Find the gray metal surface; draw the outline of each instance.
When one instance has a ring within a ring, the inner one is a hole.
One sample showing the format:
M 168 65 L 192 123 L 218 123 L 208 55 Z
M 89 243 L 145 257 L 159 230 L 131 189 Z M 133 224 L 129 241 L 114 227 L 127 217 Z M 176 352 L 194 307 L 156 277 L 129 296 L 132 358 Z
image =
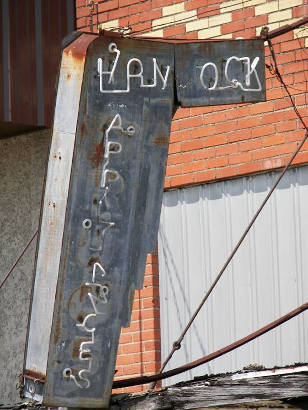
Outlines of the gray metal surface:
M 180 44 L 175 47 L 175 66 L 177 89 L 177 97 L 180 104 L 185 107 L 261 101 L 265 101 L 264 50 L 264 44 L 263 40 L 234 40 L 220 42 L 214 41 L 186 44 Z
M 308 245 L 308 219 L 307 215 L 308 189 L 308 166 L 290 170 L 257 220 L 253 229 L 240 249 L 185 338 L 181 350 L 176 353 L 166 369 L 171 369 L 223 347 L 259 328 L 308 300 L 308 281 L 307 277 L 308 259 L 306 250 Z M 212 282 L 223 263 L 276 178 L 275 172 L 261 175 L 166 192 L 164 196 L 159 235 L 159 250 L 161 306 L 162 358 L 166 357 L 171 347 Z M 225 356 L 183 375 L 169 379 L 165 383 L 170 384 L 199 375 L 234 371 L 255 363 L 269 368 L 308 362 L 308 315 L 305 313 L 292 321 Z
M 162 85 L 151 88 L 141 88 L 139 79 L 131 81 L 132 93 L 121 93 L 104 94 L 100 89 L 97 67 L 98 57 L 103 59 L 103 70 L 107 71 L 114 56 L 109 52 L 113 39 L 101 37 L 90 46 L 87 58 L 76 140 L 76 149 L 72 169 L 71 182 L 60 266 L 55 312 L 49 353 L 45 402 L 49 404 L 96 407 L 108 407 L 110 393 L 121 326 L 129 325 L 135 287 L 141 282 L 138 276 L 143 275 L 146 256 L 153 248 L 161 210 L 155 206 L 161 196 L 173 104 L 173 82 L 171 77 L 168 86 L 162 91 Z M 144 77 L 152 84 L 153 72 L 153 49 L 146 43 L 138 43 L 138 49 L 134 41 L 117 39 L 114 43 L 121 53 L 120 66 L 124 71 L 130 60 L 138 58 L 144 65 Z M 160 65 L 167 66 L 173 64 L 169 45 L 160 45 L 155 48 L 155 55 Z M 116 71 L 113 88 L 125 90 L 127 78 Z M 153 124 L 149 113 L 159 115 L 160 121 Z M 140 65 L 135 59 L 134 72 L 139 73 Z
M 135 288 L 142 287 L 146 255 L 155 249 L 162 200 L 164 176 L 172 114 L 174 110 L 174 58 L 177 45 L 150 41 L 127 39 L 112 34 L 97 36 L 83 33 L 66 48 L 63 53 L 55 115 L 53 140 L 51 148 L 41 227 L 25 370 L 25 395 L 49 406 L 92 407 L 108 407 L 121 326 L 129 326 Z M 186 57 L 190 59 L 189 44 Z
M 64 139 L 56 149 L 51 149 L 40 240 L 25 372 L 26 397 L 41 399 L 33 389 L 42 386 L 33 379 L 44 382 L 47 377 L 43 398 L 43 404 L 77 407 L 108 407 L 121 326 L 129 325 L 134 289 L 142 286 L 146 255 L 154 249 L 158 227 L 165 166 L 173 107 L 173 59 L 172 46 L 124 39 L 92 36 L 93 41 L 88 50 L 80 102 L 74 154 L 71 171 L 64 173 L 52 164 L 66 159 L 63 150 Z M 71 100 L 78 104 L 78 88 L 75 83 L 74 65 L 63 59 L 55 120 L 54 145 L 58 132 L 75 134 L 73 119 L 67 118 L 66 99 L 71 86 L 77 95 Z M 64 227 L 59 228 L 60 237 L 51 246 L 52 231 L 59 222 L 59 213 L 52 218 L 51 211 L 63 213 L 66 205 L 59 203 L 59 199 L 47 196 L 47 192 L 56 192 L 70 181 Z M 83 68 L 84 56 L 79 50 L 86 35 L 82 35 L 66 49 L 65 54 Z M 121 53 L 111 88 L 108 81 L 116 53 Z M 54 283 L 58 278 L 58 283 L 49 345 L 50 317 L 55 292 Z M 44 288 L 50 291 L 43 308 L 39 306 Z M 48 349 L 49 354 L 46 376 L 45 360 Z M 44 339 L 41 344 L 36 336 L 41 333 Z M 68 149 L 73 154 L 73 146 Z M 57 267 L 57 257 L 61 262 Z
M 38 227 L 41 196 L 51 132 L 49 130 L 0 140 L 0 275 L 0 282 L 32 235 Z M 0 403 L 12 404 L 20 401 L 19 392 L 16 387 L 19 381 L 19 376 L 22 372 L 28 315 L 33 274 L 35 251 L 35 240 L 31 245 L 0 291 Z
M 92 36 L 85 35 L 75 42 L 75 47 L 79 47 L 82 51 L 79 55 L 73 54 L 70 46 L 64 49 L 61 65 L 52 141 L 49 158 L 46 187 L 45 186 L 42 220 L 40 226 L 40 239 L 38 249 L 34 287 L 31 308 L 31 318 L 29 325 L 25 366 L 25 373 L 32 381 L 25 381 L 25 396 L 38 400 L 42 398 L 35 394 L 38 386 L 34 383 L 36 379 L 42 382 L 46 380 L 47 363 L 56 289 L 57 283 L 67 202 L 73 156 L 82 82 L 84 70 L 85 52 L 89 43 L 93 40 Z M 70 101 L 70 108 L 66 111 L 67 101 Z M 79 57 L 79 62 L 75 60 Z

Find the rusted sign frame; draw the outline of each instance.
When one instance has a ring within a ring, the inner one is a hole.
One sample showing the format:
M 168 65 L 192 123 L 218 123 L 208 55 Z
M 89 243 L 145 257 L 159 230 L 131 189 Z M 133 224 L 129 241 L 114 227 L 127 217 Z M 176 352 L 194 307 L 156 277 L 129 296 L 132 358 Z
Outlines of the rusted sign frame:
M 222 42 L 214 42 L 221 50 L 211 55 L 214 46 L 204 42 L 184 45 L 195 66 L 191 75 L 180 57 L 185 51 L 182 44 L 155 43 L 142 40 L 124 39 L 114 36 L 82 34 L 64 49 L 61 66 L 54 126 L 43 209 L 24 374 L 25 396 L 49 406 L 88 407 L 108 407 L 119 336 L 121 327 L 129 325 L 134 289 L 142 287 L 146 254 L 154 248 L 157 234 L 171 121 L 175 108 L 174 95 L 179 104 L 190 106 L 224 103 L 224 92 L 234 96 L 226 102 L 260 101 L 265 99 L 263 42 L 259 39 L 249 43 L 249 56 L 240 53 L 248 50 L 246 41 L 226 42 L 233 45 L 237 55 Z M 110 257 L 115 249 L 117 253 L 115 260 Z M 194 88 L 197 80 L 201 90 Z M 134 89 L 134 99 L 128 96 Z M 124 75 L 119 75 L 119 69 L 124 70 Z
M 58 91 L 56 103 L 54 127 L 48 167 L 47 180 L 44 197 L 43 214 L 40 226 L 40 233 L 35 278 L 27 344 L 27 354 L 25 360 L 25 377 L 34 381 L 29 383 L 28 390 L 32 398 L 40 402 L 42 397 L 40 384 L 46 382 L 46 375 L 49 343 L 53 313 L 53 307 L 57 283 L 68 194 L 70 180 L 69 177 L 73 156 L 81 90 L 87 46 L 95 39 L 89 35 L 82 35 L 64 50 L 61 63 Z M 70 100 L 70 110 L 65 110 L 66 102 Z

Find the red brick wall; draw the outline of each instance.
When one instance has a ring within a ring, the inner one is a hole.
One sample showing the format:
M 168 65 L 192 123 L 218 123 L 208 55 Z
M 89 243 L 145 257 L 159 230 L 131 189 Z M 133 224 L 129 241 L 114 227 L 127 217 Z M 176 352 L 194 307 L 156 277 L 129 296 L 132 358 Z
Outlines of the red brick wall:
M 285 91 L 275 77 L 267 69 L 266 77 L 267 101 L 254 104 L 243 104 L 222 106 L 180 109 L 176 113 L 173 121 L 165 184 L 166 189 L 192 184 L 196 184 L 265 171 L 282 167 L 304 134 L 302 127 L 294 112 Z M 159 37 L 177 37 L 190 39 L 221 38 L 251 38 L 259 34 L 262 27 L 266 24 L 272 30 L 308 15 L 308 0 L 124 0 L 97 1 L 99 13 L 98 20 L 101 28 L 130 27 L 135 35 L 149 35 Z M 136 292 L 131 328 L 123 329 L 117 365 L 118 377 L 152 373 L 159 368 L 160 360 L 159 305 L 157 256 L 153 256 L 148 259 L 144 289 Z M 273 40 L 280 70 L 299 109 L 307 124 L 308 53 L 306 48 L 308 44 L 308 29 L 298 29 Z M 77 0 L 77 25 L 80 29 L 87 30 L 89 9 L 86 4 L 88 0 Z M 305 145 L 294 163 L 301 164 L 308 162 L 308 144 Z M 271 64 L 268 47 L 265 47 L 267 65 Z
M 135 376 L 152 374 L 159 371 L 160 363 L 160 333 L 159 312 L 158 261 L 157 252 L 153 255 L 148 255 L 145 273 L 144 286 L 142 290 L 136 290 L 130 327 L 122 329 L 116 367 L 117 372 L 115 379 Z M 126 391 L 141 391 L 145 386 L 136 386 L 136 387 L 124 389 L 117 389 L 117 392 Z

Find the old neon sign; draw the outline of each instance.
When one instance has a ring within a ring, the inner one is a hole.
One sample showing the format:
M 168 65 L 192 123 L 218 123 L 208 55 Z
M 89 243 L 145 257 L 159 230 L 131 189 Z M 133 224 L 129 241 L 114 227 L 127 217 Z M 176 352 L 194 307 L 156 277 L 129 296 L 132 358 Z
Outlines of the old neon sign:
M 254 57 L 252 61 L 250 57 L 245 56 L 241 57 L 236 56 L 232 56 L 227 58 L 224 70 L 220 75 L 218 67 L 216 63 L 210 61 L 201 66 L 197 66 L 200 70 L 200 86 L 209 91 L 218 90 L 224 90 L 230 88 L 235 88 L 239 87 L 243 92 L 262 92 L 262 87 L 257 67 L 260 61 L 260 56 Z M 118 73 L 118 75 L 126 75 L 126 79 L 127 85 L 125 89 L 118 89 L 111 87 L 115 82 L 115 73 L 117 69 L 121 52 L 117 47 L 117 43 L 110 43 L 108 48 L 110 53 L 115 53 L 116 57 L 113 63 L 110 71 L 104 69 L 104 58 L 97 58 L 97 67 L 99 78 L 100 93 L 129 93 L 131 90 L 131 79 L 136 78 L 140 80 L 139 86 L 142 88 L 150 88 L 160 86 L 163 91 L 165 89 L 170 71 L 170 66 L 165 67 L 165 73 L 163 74 L 155 57 L 151 58 L 153 65 L 153 76 L 152 80 L 149 84 L 145 83 L 144 76 L 144 63 L 138 58 L 131 58 L 127 63 L 126 68 L 126 72 L 122 73 Z M 244 68 L 244 82 L 237 78 L 231 78 L 232 74 L 231 66 L 236 64 Z M 212 75 L 212 84 L 207 84 L 205 78 Z M 250 86 L 254 79 L 257 83 L 255 88 Z M 132 66 L 137 66 L 138 70 L 132 70 Z M 228 85 L 218 85 L 221 81 Z M 158 84 L 158 77 L 161 81 L 161 84 Z
M 121 326 L 129 326 L 134 290 L 142 287 L 146 255 L 155 248 L 163 189 L 164 175 L 171 121 L 176 105 L 189 106 L 221 104 L 249 101 L 261 101 L 265 99 L 263 41 L 251 40 L 174 44 L 128 39 L 117 37 L 82 34 L 64 49 L 59 82 L 53 135 L 43 209 L 24 373 L 24 395 L 47 406 L 88 407 L 108 408 Z

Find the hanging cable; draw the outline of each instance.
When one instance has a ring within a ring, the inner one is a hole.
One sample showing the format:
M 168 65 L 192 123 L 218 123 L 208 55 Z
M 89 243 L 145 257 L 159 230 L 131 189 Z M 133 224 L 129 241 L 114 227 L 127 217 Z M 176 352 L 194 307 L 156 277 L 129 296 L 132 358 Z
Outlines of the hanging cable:
M 24 248 L 21 253 L 11 267 L 0 284 L 0 289 L 1 289 L 12 272 L 27 250 L 38 233 L 38 229 L 37 229 L 32 236 Z
M 233 258 L 242 243 L 246 237 L 257 218 L 279 183 L 304 144 L 308 137 L 308 129 L 298 110 L 288 89 L 278 69 L 277 62 L 274 50 L 270 39 L 267 40 L 269 44 L 271 53 L 274 63 L 275 72 L 280 82 L 285 89 L 289 97 L 294 110 L 301 122 L 306 132 L 304 137 L 285 166 L 264 200 L 255 214 L 236 245 L 229 256 L 210 287 L 206 293 L 184 329 L 177 340 L 173 344 L 173 346 L 170 352 L 160 368 L 159 373 L 163 372 L 166 366 L 171 359 L 175 352 L 181 348 L 181 343 L 192 324 L 206 301 L 216 286 L 218 282 Z M 156 384 L 154 383 L 150 385 L 149 390 L 153 390 Z
M 2 288 L 6 281 L 9 277 L 18 263 L 21 259 L 27 250 L 38 233 L 39 229 L 38 227 L 37 229 L 33 234 L 23 249 L 21 253 L 11 267 L 0 284 L 0 289 Z M 48 150 L 46 153 L 46 158 L 45 162 L 46 166 L 45 167 L 41 193 L 40 204 L 40 209 L 39 220 L 41 220 L 42 214 L 43 203 L 44 193 L 44 187 L 46 183 L 47 172 L 47 168 L 48 162 L 47 163 L 48 155 Z
M 201 358 L 174 369 L 161 373 L 155 374 L 151 376 L 143 376 L 118 380 L 113 382 L 113 388 L 120 388 L 144 384 L 168 378 L 192 369 L 215 359 L 238 348 L 277 327 L 308 309 L 308 301 L 302 305 L 276 320 L 243 338 L 227 346 Z

